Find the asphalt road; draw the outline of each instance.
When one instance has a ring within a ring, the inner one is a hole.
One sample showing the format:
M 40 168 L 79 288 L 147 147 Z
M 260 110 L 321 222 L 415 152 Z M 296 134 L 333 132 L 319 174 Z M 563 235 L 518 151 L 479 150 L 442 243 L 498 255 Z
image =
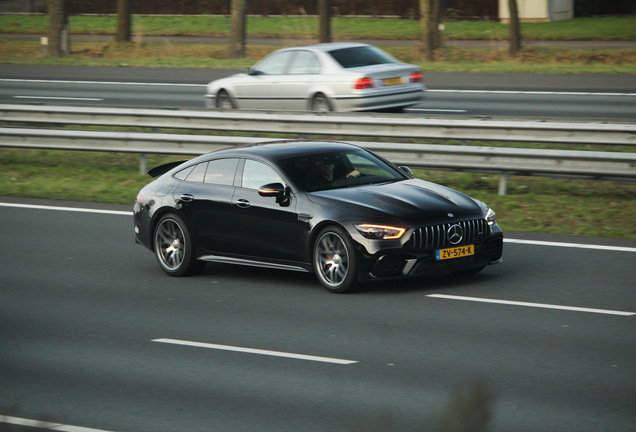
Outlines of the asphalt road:
M 19 206 L 0 205 L 0 386 L 0 423 L 26 424 L 35 420 L 59 423 L 55 430 L 82 432 L 261 431 L 435 431 L 440 412 L 468 398 L 468 412 L 490 415 L 488 431 L 632 432 L 636 419 L 636 314 L 636 300 L 634 293 L 636 242 L 508 233 L 503 262 L 471 277 L 440 277 L 413 281 L 374 284 L 353 295 L 329 295 L 310 275 L 212 264 L 198 277 L 175 279 L 161 273 L 151 253 L 133 242 L 130 207 L 1 198 L 0 202 Z M 88 207 L 99 212 L 76 211 Z
M 428 88 L 424 103 L 409 110 L 410 114 L 431 116 L 435 115 L 469 117 L 507 116 L 547 119 L 559 118 L 588 119 L 596 121 L 633 121 L 636 117 L 636 75 L 605 75 L 499 74 L 425 73 L 425 82 Z M 193 69 L 151 69 L 139 68 L 0 65 L 0 103 L 24 103 L 97 105 L 136 107 L 165 107 L 203 109 L 206 82 L 239 72 L 235 70 Z

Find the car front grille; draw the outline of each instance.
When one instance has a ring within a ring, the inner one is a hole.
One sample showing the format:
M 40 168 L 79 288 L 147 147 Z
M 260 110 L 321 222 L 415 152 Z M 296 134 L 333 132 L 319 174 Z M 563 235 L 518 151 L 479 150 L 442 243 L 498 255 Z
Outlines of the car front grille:
M 475 219 L 473 220 L 464 221 L 421 227 L 415 230 L 411 236 L 407 246 L 417 249 L 439 249 L 468 244 L 473 244 L 487 237 L 490 231 L 486 219 Z M 455 225 L 461 227 L 463 234 L 461 241 L 451 244 L 448 238 L 448 230 Z

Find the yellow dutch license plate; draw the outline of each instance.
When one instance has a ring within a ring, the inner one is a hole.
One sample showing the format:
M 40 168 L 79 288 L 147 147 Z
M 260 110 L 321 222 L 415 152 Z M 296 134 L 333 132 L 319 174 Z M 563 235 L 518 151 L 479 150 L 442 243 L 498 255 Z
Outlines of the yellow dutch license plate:
M 402 78 L 400 77 L 396 77 L 398 78 L 392 78 L 384 79 L 383 81 L 385 86 L 386 85 L 393 85 L 402 84 Z
M 474 245 L 466 245 L 464 246 L 444 249 L 436 250 L 436 260 L 441 260 L 458 258 L 468 256 L 474 255 Z

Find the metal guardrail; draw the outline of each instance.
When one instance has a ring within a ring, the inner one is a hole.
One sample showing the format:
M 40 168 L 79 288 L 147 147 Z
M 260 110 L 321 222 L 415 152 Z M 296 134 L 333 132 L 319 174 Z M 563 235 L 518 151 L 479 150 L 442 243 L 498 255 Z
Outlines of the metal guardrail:
M 499 186 L 499 193 L 505 196 L 509 174 L 564 176 L 625 180 L 636 180 L 636 153 L 547 150 L 421 144 L 353 142 L 380 154 L 399 165 L 407 165 L 413 168 L 497 173 L 502 175 Z M 0 128 L 0 147 L 42 148 L 51 149 L 141 153 L 143 158 L 139 170 L 145 173 L 145 153 L 153 153 L 196 155 L 224 147 L 272 140 L 267 138 L 210 136 L 152 133 L 105 132 L 12 128 Z
M 636 124 L 570 123 L 527 121 L 471 120 L 449 120 L 418 118 L 403 116 L 357 115 L 329 114 L 325 115 L 311 114 L 277 114 L 261 112 L 225 112 L 204 110 L 139 109 L 74 106 L 45 106 L 0 104 L 0 120 L 15 122 L 164 128 L 218 130 L 240 132 L 283 133 L 309 135 L 319 134 L 400 138 L 533 142 L 636 146 Z

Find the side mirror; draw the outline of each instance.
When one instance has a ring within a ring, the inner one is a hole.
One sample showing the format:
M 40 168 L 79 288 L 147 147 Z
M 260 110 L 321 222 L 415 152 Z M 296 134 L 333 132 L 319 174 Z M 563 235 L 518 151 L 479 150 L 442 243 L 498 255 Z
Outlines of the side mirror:
M 267 184 L 260 187 L 258 191 L 260 196 L 269 197 L 275 197 L 280 196 L 285 194 L 285 187 L 280 183 L 270 183 L 272 184 Z
M 407 166 L 399 166 L 399 169 L 410 177 L 413 177 L 413 173 L 411 169 Z
M 258 191 L 259 195 L 265 197 L 272 197 L 276 198 L 276 202 L 284 206 L 289 205 L 289 193 L 288 189 L 283 184 L 279 183 L 272 183 L 261 186 Z
M 252 68 L 248 68 L 247 71 L 248 75 L 252 76 L 256 76 L 264 74 L 260 71 Z

